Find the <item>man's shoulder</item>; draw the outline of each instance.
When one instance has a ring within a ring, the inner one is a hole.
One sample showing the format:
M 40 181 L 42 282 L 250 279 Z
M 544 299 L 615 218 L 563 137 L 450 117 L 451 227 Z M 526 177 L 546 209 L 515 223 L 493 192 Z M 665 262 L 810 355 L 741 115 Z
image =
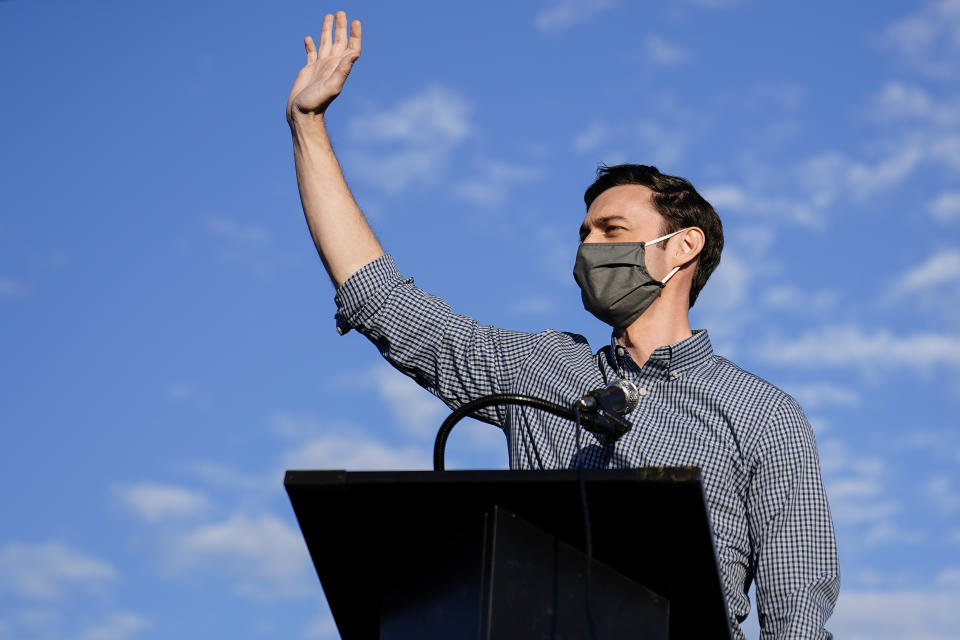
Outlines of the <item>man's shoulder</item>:
M 719 390 L 723 395 L 727 415 L 739 418 L 732 421 L 745 438 L 744 444 L 757 444 L 760 439 L 780 441 L 807 441 L 812 439 L 812 429 L 799 403 L 789 394 L 771 382 L 721 356 L 714 355 L 712 364 L 704 373 L 709 385 Z
M 792 410 L 800 411 L 799 405 L 793 397 L 775 384 L 722 356 L 714 354 L 707 365 L 701 368 L 697 373 L 708 387 L 725 397 L 728 402 L 741 406 L 746 410 L 760 414 L 767 415 L 783 407 L 788 407 Z

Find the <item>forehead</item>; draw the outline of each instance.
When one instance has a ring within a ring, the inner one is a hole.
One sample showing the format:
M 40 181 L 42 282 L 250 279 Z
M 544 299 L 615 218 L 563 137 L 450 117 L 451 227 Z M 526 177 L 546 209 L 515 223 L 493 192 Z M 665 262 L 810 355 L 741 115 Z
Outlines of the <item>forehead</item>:
M 642 185 L 629 184 L 616 186 L 604 191 L 592 202 L 582 223 L 586 226 L 590 226 L 600 220 L 616 216 L 621 217 L 634 224 L 652 223 L 659 224 L 662 217 L 657 211 L 653 202 L 653 191 Z

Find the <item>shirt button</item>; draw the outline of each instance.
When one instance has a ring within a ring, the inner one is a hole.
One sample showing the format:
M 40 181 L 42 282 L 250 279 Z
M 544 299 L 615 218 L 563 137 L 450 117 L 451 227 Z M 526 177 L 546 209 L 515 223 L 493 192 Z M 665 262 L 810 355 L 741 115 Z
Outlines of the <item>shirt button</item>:
M 642 396 L 646 396 L 648 392 L 645 388 L 641 387 L 637 390 L 639 396 L 644 397 Z
M 680 374 L 677 372 L 671 372 L 670 376 L 672 379 L 676 379 L 680 377 Z

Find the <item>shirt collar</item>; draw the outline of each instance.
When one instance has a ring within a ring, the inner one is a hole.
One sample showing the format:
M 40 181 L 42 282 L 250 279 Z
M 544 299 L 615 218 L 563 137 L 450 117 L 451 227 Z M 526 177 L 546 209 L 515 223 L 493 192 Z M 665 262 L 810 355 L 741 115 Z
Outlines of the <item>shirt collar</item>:
M 664 374 L 674 376 L 697 367 L 710 359 L 714 354 L 707 330 L 694 330 L 692 336 L 671 345 L 658 347 L 653 351 L 643 369 Z M 611 337 L 611 353 L 617 353 L 618 342 L 614 331 Z

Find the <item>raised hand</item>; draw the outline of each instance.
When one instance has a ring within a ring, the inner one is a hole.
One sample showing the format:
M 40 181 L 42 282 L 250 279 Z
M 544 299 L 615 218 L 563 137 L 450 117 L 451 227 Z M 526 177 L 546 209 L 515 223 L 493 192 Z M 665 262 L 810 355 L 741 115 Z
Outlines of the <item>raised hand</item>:
M 349 40 L 347 32 L 347 18 L 345 12 L 341 11 L 335 15 L 326 15 L 323 22 L 319 50 L 310 36 L 305 37 L 307 63 L 298 73 L 288 100 L 286 114 L 289 122 L 304 116 L 321 116 L 329 105 L 340 93 L 353 64 L 361 55 L 361 22 L 355 19 L 350 26 Z

